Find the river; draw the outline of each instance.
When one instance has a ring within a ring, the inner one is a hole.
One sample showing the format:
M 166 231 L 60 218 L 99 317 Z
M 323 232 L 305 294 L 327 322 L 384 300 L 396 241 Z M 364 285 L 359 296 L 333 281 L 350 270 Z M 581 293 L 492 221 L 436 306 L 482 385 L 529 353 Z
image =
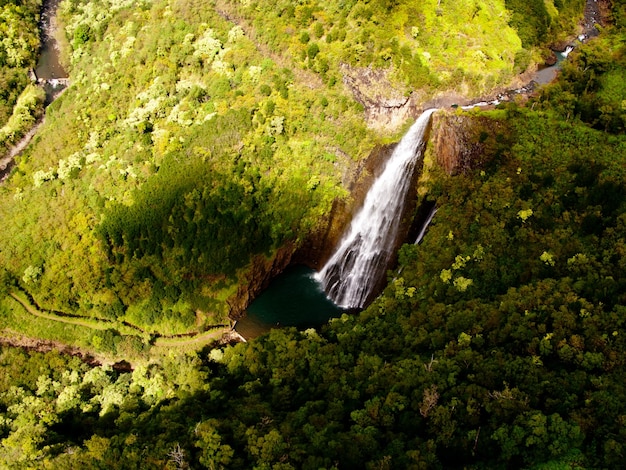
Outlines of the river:
M 57 22 L 56 21 L 56 13 L 61 0 L 51 0 L 44 3 L 41 14 L 40 24 L 41 38 L 40 57 L 34 72 L 39 80 L 48 80 L 66 78 L 67 73 L 61 63 L 60 58 L 60 50 L 56 35 Z
M 39 25 L 41 42 L 39 59 L 32 78 L 36 80 L 38 84 L 44 88 L 46 95 L 44 106 L 48 106 L 53 101 L 64 91 L 68 84 L 67 73 L 61 63 L 60 58 L 60 47 L 55 37 L 57 25 L 56 20 L 56 13 L 61 0 L 51 0 L 43 3 Z M 33 126 L 0 160 L 0 184 L 8 177 L 14 164 L 14 158 L 22 152 L 30 142 L 43 122 L 43 118 Z

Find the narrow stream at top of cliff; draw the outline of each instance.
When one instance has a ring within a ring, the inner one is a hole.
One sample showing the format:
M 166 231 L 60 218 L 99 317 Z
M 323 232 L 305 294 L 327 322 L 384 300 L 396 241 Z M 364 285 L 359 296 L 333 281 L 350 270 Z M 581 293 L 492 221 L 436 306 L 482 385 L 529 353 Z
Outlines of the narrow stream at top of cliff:
M 43 87 L 46 94 L 44 106 L 50 105 L 64 91 L 68 84 L 67 77 L 68 75 L 61 62 L 60 57 L 60 47 L 56 37 L 58 25 L 57 24 L 57 13 L 61 0 L 49 0 L 44 2 L 39 23 L 41 44 L 39 54 L 39 59 L 34 74 L 38 84 Z

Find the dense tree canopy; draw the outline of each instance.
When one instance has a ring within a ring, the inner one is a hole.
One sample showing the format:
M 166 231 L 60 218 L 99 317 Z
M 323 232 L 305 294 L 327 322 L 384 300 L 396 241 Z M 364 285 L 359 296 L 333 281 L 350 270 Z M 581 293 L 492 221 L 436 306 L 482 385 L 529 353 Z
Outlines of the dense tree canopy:
M 277 2 L 75 0 L 62 2 L 61 17 L 71 46 L 72 87 L 46 110 L 46 123 L 0 191 L 3 238 L 0 247 L 1 341 L 50 350 L 69 343 L 98 356 L 99 366 L 90 358 L 0 346 L 0 466 L 4 468 L 306 468 L 622 468 L 625 449 L 626 187 L 624 4 L 615 1 L 612 22 L 595 41 L 576 47 L 557 82 L 542 89 L 526 103 L 510 102 L 488 111 L 440 110 L 440 120 L 452 116 L 473 130 L 481 156 L 455 177 L 436 166 L 433 143 L 429 143 L 418 196 L 439 208 L 421 244 L 404 244 L 383 293 L 363 312 L 339 317 L 315 330 L 278 329 L 250 342 L 188 351 L 164 341 L 227 321 L 228 300 L 243 282 L 252 258 L 269 259 L 288 242 L 297 246 L 319 227 L 335 200 L 346 197 L 341 175 L 388 138 L 366 128 L 361 107 L 341 84 L 341 63 L 391 69 L 408 90 L 417 84 L 407 77 L 417 68 L 425 89 L 452 86 L 456 72 L 431 66 L 485 25 L 500 25 L 501 41 L 488 51 L 479 40 L 468 51 L 485 64 L 486 84 L 500 82 L 533 53 L 530 49 L 566 28 L 582 7 L 580 1 L 502 2 L 454 2 L 348 1 L 337 4 Z M 469 29 L 450 37 L 462 19 Z M 513 44 L 508 59 L 493 55 Z M 478 77 L 460 61 L 462 76 Z
M 40 42 L 38 29 L 39 11 L 42 4 L 41 0 L 3 0 L 0 5 L 0 158 L 4 155 L 6 148 L 13 143 L 26 132 L 40 114 L 43 101 L 41 94 L 37 95 L 31 87 L 26 88 L 29 83 L 27 71 L 35 66 L 39 49 Z

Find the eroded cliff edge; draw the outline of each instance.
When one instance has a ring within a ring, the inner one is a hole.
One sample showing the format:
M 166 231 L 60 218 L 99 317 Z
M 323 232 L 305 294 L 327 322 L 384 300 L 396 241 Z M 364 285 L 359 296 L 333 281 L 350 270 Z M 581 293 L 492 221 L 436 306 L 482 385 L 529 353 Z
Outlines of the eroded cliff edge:
M 282 272 L 291 264 L 303 264 L 318 270 L 330 255 L 353 216 L 361 207 L 368 191 L 380 169 L 393 150 L 394 145 L 375 147 L 363 161 L 355 162 L 347 159 L 343 171 L 343 185 L 349 192 L 348 198 L 335 200 L 331 210 L 318 225 L 319 228 L 300 243 L 288 242 L 282 246 L 271 256 L 258 255 L 254 257 L 242 279 L 235 295 L 228 299 L 229 315 L 234 320 L 240 319 L 250 302 L 268 286 L 272 279 Z
M 433 115 L 432 127 L 425 161 L 431 160 L 448 175 L 456 175 L 482 166 L 487 163 L 485 159 L 485 154 L 492 154 L 486 150 L 496 144 L 503 130 L 503 126 L 499 120 L 491 118 L 485 115 L 451 110 L 441 110 Z
M 302 244 L 288 243 L 277 250 L 273 256 L 267 257 L 261 255 L 254 258 L 237 293 L 228 300 L 231 318 L 239 319 L 251 301 L 268 286 L 271 280 L 291 264 L 301 263 L 318 270 L 330 255 L 355 213 L 361 206 L 368 190 L 380 169 L 393 150 L 395 145 L 376 147 L 367 158 L 345 169 L 344 185 L 351 195 L 346 199 L 336 200 L 331 211 L 320 224 L 320 229 L 310 235 Z M 405 233 L 410 233 L 411 225 L 419 224 L 420 207 L 428 197 L 426 181 L 432 172 L 443 172 L 448 175 L 456 175 L 484 165 L 484 156 L 488 146 L 496 145 L 500 122 L 478 114 L 448 108 L 437 111 L 433 116 L 424 159 L 417 167 L 403 222 Z

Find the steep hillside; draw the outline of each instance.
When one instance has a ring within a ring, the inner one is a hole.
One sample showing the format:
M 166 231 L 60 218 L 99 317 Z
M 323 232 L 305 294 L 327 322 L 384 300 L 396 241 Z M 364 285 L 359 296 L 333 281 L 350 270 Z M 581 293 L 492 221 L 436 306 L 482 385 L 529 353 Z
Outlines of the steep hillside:
M 214 13 L 199 0 L 149 3 L 65 2 L 64 17 L 74 44 L 72 87 L 49 110 L 47 124 L 6 184 L 0 187 L 2 294 L 7 294 L 0 308 L 3 335 L 52 337 L 134 360 L 109 366 L 90 365 L 69 356 L 0 347 L 0 468 L 75 468 L 392 469 L 622 468 L 626 444 L 626 334 L 626 137 L 624 133 L 626 3 L 615 1 L 611 22 L 594 42 L 576 48 L 558 82 L 533 95 L 524 107 L 515 101 L 487 111 L 441 110 L 434 118 L 418 195 L 439 208 L 421 244 L 405 244 L 383 294 L 361 313 L 341 316 L 318 330 L 276 329 L 254 341 L 182 354 L 161 334 L 201 329 L 225 317 L 227 301 L 248 273 L 270 268 L 312 232 L 337 198 L 351 204 L 342 187 L 377 145 L 387 140 L 366 127 L 363 110 L 339 84 L 328 86 L 294 63 L 281 47 L 259 44 L 260 26 L 247 24 L 220 3 Z M 553 11 L 551 2 L 526 2 L 538 9 L 523 41 L 540 40 L 542 11 Z M 139 357 L 148 345 L 167 349 L 162 356 Z M 263 4 L 239 2 L 244 13 Z M 34 301 L 62 311 L 40 311 Z
M 86 317 L 117 334 L 138 331 L 133 344 L 150 342 L 151 336 L 189 334 L 227 323 L 233 305 L 242 305 L 251 266 L 263 266 L 283 245 L 295 250 L 310 236 L 324 229 L 334 200 L 351 204 L 346 189 L 360 163 L 379 145 L 398 138 L 369 129 L 363 112 L 369 101 L 393 104 L 394 96 L 429 96 L 442 91 L 478 93 L 509 81 L 521 69 L 516 57 L 524 51 L 503 2 L 427 2 L 416 6 L 409 2 L 350 2 L 342 8 L 306 3 L 297 6 L 185 0 L 97 1 L 63 1 L 58 14 L 69 44 L 70 88 L 47 109 L 46 123 L 0 190 L 0 216 L 4 226 L 0 263 L 5 291 L 26 293 L 31 307 L 60 316 Z M 88 347 L 112 349 L 97 331 L 93 336 L 77 333 L 73 341 Z M 23 333 L 61 338 L 41 322 Z M 1 308 L 14 314 L 21 309 L 10 296 Z M 8 315 L 5 326 L 24 323 Z

